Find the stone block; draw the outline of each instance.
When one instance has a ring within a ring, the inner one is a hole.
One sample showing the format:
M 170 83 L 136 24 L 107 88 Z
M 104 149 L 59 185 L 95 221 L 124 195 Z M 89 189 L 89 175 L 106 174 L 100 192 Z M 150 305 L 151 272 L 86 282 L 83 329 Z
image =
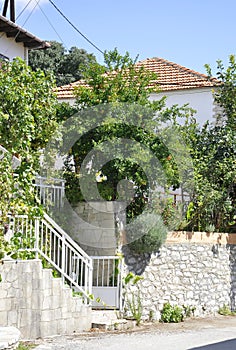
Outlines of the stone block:
M 32 322 L 33 318 L 32 313 L 33 315 L 33 311 L 30 309 L 20 309 L 22 310 L 18 310 L 18 328 L 21 329 L 23 327 L 29 327 L 30 329 Z
M 57 320 L 57 334 L 61 334 L 59 335 L 65 334 L 66 326 L 66 319 L 61 319 Z
M 41 315 L 41 322 L 43 322 L 44 323 L 53 321 L 54 317 L 54 315 L 53 310 L 42 310 Z
M 42 295 L 42 300 L 41 304 L 42 310 L 46 310 L 53 309 L 53 297 L 51 296 L 46 296 Z
M 0 310 L 7 311 L 11 310 L 11 304 L 12 300 L 11 298 L 8 298 L 4 299 L 0 299 Z
M 0 309 L 1 310 L 0 313 L 0 326 L 4 327 L 7 326 L 8 326 L 8 312 L 6 311 L 2 311 L 2 309 Z
M 57 335 L 58 333 L 58 323 L 54 321 L 46 322 L 48 321 L 41 321 L 40 324 L 40 337 L 44 338 L 50 336 Z
M 0 289 L 0 300 L 3 299 L 5 299 L 7 297 L 8 293 L 8 292 L 9 291 L 5 290 Z
M 10 310 L 12 311 L 8 311 L 8 322 L 6 322 L 10 325 L 15 325 L 17 324 L 18 316 L 18 312 L 15 310 Z
M 62 309 L 60 308 L 56 309 L 54 311 L 54 320 L 60 320 L 62 317 Z

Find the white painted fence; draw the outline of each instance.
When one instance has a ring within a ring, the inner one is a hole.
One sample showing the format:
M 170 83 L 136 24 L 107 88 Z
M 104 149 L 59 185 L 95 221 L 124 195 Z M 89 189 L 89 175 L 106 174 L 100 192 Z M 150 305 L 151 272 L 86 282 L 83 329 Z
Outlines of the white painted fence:
M 123 264 L 123 259 L 118 256 L 92 256 L 93 264 L 93 285 L 92 290 L 94 297 L 93 306 L 94 308 L 121 309 L 122 307 L 122 286 Z M 95 301 L 97 298 L 101 299 L 101 303 Z
M 92 260 L 82 249 L 77 243 L 73 241 L 69 235 L 46 214 L 44 214 L 43 218 L 38 218 L 30 219 L 24 215 L 9 216 L 8 231 L 7 229 L 6 235 L 9 240 L 15 233 L 14 239 L 17 239 L 18 252 L 28 251 L 29 252 L 35 253 L 35 258 L 39 258 L 43 259 L 53 267 L 57 271 L 63 279 L 65 283 L 69 284 L 73 289 L 81 293 L 85 303 L 90 303 L 89 295 L 92 293 L 92 273 L 93 269 Z M 12 252 L 13 254 L 17 252 Z
M 47 177 L 36 176 L 34 185 L 36 188 L 37 196 L 42 204 L 47 208 L 49 207 L 62 208 L 63 206 L 63 200 L 65 193 L 65 180 L 63 179 L 51 178 L 52 179 L 45 178 Z

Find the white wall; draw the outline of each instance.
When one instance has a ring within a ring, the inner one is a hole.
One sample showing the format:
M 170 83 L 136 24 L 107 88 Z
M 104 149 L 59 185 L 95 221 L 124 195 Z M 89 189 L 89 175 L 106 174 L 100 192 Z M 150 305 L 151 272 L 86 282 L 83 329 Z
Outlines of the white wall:
M 189 106 L 197 111 L 196 115 L 195 115 L 198 122 L 201 126 L 206 120 L 214 121 L 213 103 L 214 101 L 212 93 L 212 88 L 202 88 L 200 89 L 193 89 L 173 91 L 168 91 L 150 95 L 150 100 L 157 100 L 164 96 L 167 96 L 166 105 L 167 107 L 171 107 L 173 105 L 177 104 L 181 106 L 189 102 Z
M 200 89 L 192 89 L 172 91 L 168 91 L 150 95 L 150 100 L 158 100 L 165 96 L 167 97 L 166 103 L 166 107 L 170 107 L 177 104 L 181 106 L 188 103 L 190 107 L 198 112 L 194 115 L 201 126 L 207 120 L 214 121 L 214 101 L 212 93 L 212 88 L 202 88 Z M 60 98 L 58 102 L 67 102 L 72 106 L 75 102 L 75 98 Z
M 27 61 L 27 53 L 28 49 L 24 47 L 24 44 L 22 43 L 16 43 L 14 39 L 15 38 L 7 38 L 6 34 L 0 33 L 4 35 L 2 36 L 0 36 L 0 54 L 1 54 L 9 58 L 10 62 L 11 61 L 16 57 L 20 57 L 25 60 Z

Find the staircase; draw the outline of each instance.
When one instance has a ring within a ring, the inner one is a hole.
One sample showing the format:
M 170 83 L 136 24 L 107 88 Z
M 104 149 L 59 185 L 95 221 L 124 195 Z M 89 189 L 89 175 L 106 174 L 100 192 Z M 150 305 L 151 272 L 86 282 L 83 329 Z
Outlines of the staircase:
M 93 269 L 92 260 L 82 249 L 77 243 L 73 241 L 69 235 L 51 218 L 45 212 L 43 217 L 30 219 L 25 215 L 8 216 L 8 230 L 7 234 L 8 240 L 14 235 L 17 240 L 17 252 L 12 252 L 11 255 L 23 252 L 31 252 L 35 258 L 40 258 L 54 269 L 62 278 L 64 283 L 68 285 L 83 298 L 83 302 L 86 304 L 90 304 L 90 296 L 92 292 L 92 271 Z

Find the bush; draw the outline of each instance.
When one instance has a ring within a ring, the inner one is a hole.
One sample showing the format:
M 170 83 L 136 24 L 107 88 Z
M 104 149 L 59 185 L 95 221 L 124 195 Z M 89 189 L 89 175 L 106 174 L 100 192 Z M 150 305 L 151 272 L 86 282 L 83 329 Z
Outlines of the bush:
M 228 305 L 224 304 L 223 306 L 219 308 L 218 312 L 220 315 L 227 316 L 234 316 L 236 315 L 236 311 L 231 311 L 230 307 Z
M 184 317 L 184 311 L 181 307 L 177 306 L 178 305 L 173 306 L 169 303 L 165 303 L 161 312 L 161 322 L 170 323 L 175 323 L 182 322 Z
M 167 234 L 168 229 L 164 224 L 162 218 L 156 213 L 145 212 L 139 216 L 132 222 L 128 225 L 126 229 L 126 233 L 128 245 L 132 252 L 137 254 L 150 253 L 157 252 L 161 246 L 165 241 Z

